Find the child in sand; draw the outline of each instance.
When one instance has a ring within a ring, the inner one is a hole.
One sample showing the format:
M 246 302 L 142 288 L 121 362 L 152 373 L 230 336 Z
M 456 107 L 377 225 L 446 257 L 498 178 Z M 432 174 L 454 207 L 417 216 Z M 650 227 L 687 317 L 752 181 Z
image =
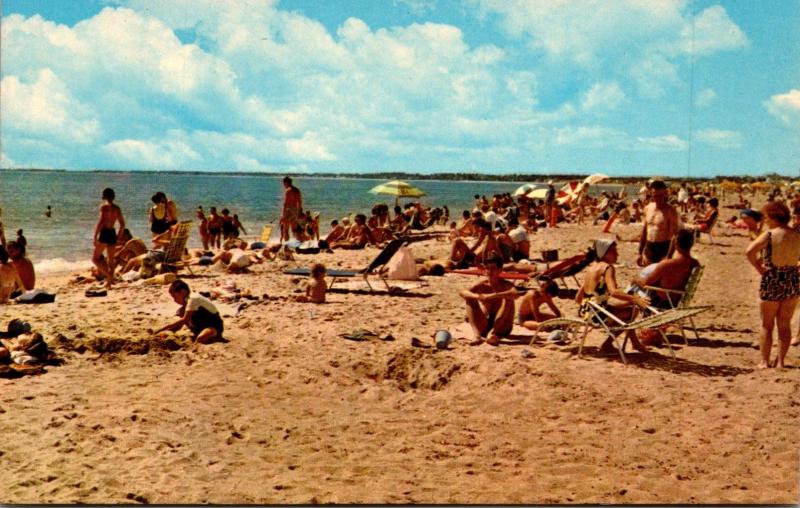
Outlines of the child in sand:
M 309 279 L 306 286 L 305 294 L 296 296 L 295 300 L 299 302 L 320 303 L 324 303 L 327 287 L 325 280 L 326 269 L 324 265 L 320 263 L 317 263 L 312 266 Z
M 519 309 L 519 317 L 518 322 L 524 327 L 531 330 L 537 330 L 540 322 L 559 317 L 561 317 L 561 313 L 553 301 L 553 298 L 557 296 L 559 292 L 558 284 L 554 281 L 549 281 L 540 288 L 528 291 L 522 298 Z M 540 307 L 545 304 L 553 311 L 550 313 L 540 311 Z
M 168 331 L 177 331 L 185 325 L 191 330 L 196 341 L 202 344 L 206 344 L 222 337 L 224 325 L 219 312 L 212 302 L 200 294 L 192 293 L 188 285 L 183 280 L 179 279 L 170 284 L 169 293 L 173 300 L 181 306 L 179 313 L 183 315 L 179 320 L 154 332 L 158 334 Z

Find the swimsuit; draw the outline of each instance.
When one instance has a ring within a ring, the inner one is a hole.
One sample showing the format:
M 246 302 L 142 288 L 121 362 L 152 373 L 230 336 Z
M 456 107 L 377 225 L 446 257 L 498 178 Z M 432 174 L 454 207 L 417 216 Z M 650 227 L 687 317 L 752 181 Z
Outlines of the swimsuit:
M 585 298 L 581 303 L 578 312 L 579 316 L 584 319 L 590 319 L 595 322 L 602 321 L 602 316 L 598 316 L 594 308 L 588 303 L 591 302 L 601 307 L 605 308 L 607 302 L 610 297 L 608 290 L 605 284 L 605 279 L 606 273 L 611 266 L 609 264 L 603 272 L 603 273 L 595 288 L 593 293 L 585 293 Z
M 203 307 L 199 307 L 192 315 L 190 320 L 189 327 L 194 334 L 198 334 L 207 328 L 212 328 L 216 330 L 221 337 L 223 330 L 223 323 L 219 313 L 213 313 Z
M 157 205 L 152 208 L 152 213 L 151 232 L 155 234 L 161 234 L 169 230 L 170 224 L 166 219 L 166 207 L 163 207 L 163 215 L 159 218 L 157 215 L 157 211 L 161 208 Z
M 789 299 L 800 295 L 800 273 L 797 266 L 776 266 L 772 264 L 772 255 L 771 232 L 768 232 L 767 244 L 764 250 L 764 264 L 767 270 L 762 276 L 760 287 L 760 297 L 762 301 L 779 301 Z
M 102 228 L 100 231 L 98 241 L 101 243 L 109 245 L 115 245 L 117 241 L 117 237 L 116 232 L 113 228 Z
M 644 256 L 652 263 L 656 263 L 665 258 L 668 254 L 671 241 L 656 242 L 646 242 L 643 252 Z

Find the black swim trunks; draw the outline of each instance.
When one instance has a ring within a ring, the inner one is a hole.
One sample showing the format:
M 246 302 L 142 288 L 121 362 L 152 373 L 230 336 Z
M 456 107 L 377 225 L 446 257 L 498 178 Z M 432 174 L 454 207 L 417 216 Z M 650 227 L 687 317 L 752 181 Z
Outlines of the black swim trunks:
M 644 256 L 648 259 L 649 263 L 656 263 L 667 257 L 671 241 L 664 241 L 662 242 L 646 242 L 643 252 Z
M 221 336 L 224 328 L 222 319 L 218 313 L 213 313 L 203 307 L 199 307 L 192 315 L 190 320 L 189 327 L 194 334 L 197 335 L 205 329 L 208 328 L 212 328 L 216 330 L 219 336 Z
M 113 228 L 102 228 L 100 231 L 98 241 L 101 243 L 108 245 L 115 245 L 117 241 L 117 237 L 116 232 Z

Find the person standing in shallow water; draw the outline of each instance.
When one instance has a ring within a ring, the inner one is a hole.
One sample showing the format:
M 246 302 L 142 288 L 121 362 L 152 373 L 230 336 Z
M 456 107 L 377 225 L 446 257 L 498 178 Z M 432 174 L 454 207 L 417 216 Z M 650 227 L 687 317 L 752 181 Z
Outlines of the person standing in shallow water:
M 113 189 L 107 188 L 102 191 L 103 202 L 100 207 L 100 212 L 93 236 L 94 246 L 92 261 L 99 271 L 106 279 L 106 285 L 109 289 L 113 283 L 114 261 L 114 253 L 118 235 L 114 225 L 119 223 L 119 235 L 121 236 L 125 226 L 124 218 L 120 207 L 114 203 L 115 193 Z M 105 260 L 101 259 L 104 249 L 106 253 Z

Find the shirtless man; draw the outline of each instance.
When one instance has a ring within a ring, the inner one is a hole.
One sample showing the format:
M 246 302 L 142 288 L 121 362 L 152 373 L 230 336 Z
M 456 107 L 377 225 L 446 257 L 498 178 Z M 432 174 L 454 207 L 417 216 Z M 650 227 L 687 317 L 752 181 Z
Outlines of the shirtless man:
M 670 254 L 673 237 L 677 234 L 679 225 L 679 217 L 676 209 L 667 202 L 668 190 L 665 183 L 660 180 L 655 180 L 650 186 L 652 201 L 644 207 L 644 223 L 639 243 L 639 255 L 636 263 L 640 266 L 659 262 Z
M 281 226 L 281 242 L 288 241 L 290 231 L 293 231 L 297 224 L 302 208 L 302 198 L 300 190 L 292 184 L 292 179 L 288 176 L 283 178 L 284 194 L 284 200 L 282 214 L 280 222 Z
M 22 282 L 25 290 L 32 290 L 35 286 L 35 273 L 33 264 L 25 255 L 25 246 L 20 244 L 15 241 L 11 241 L 7 246 L 8 255 Z
M 474 337 L 473 345 L 481 344 L 486 336 L 487 344 L 498 346 L 500 337 L 508 337 L 514 325 L 515 304 L 514 300 L 522 294 L 509 282 L 499 277 L 504 262 L 498 257 L 491 257 L 485 261 L 486 279 L 472 287 L 461 291 L 460 295 L 466 302 L 467 318 L 473 331 Z
M 699 265 L 699 261 L 691 256 L 691 250 L 694 243 L 694 234 L 688 230 L 682 230 L 677 233 L 676 251 L 672 257 L 647 267 L 637 276 L 633 280 L 633 284 L 640 287 L 649 286 L 675 290 L 683 290 L 693 269 Z M 673 303 L 677 303 L 678 298 L 677 294 L 660 291 L 655 291 L 650 297 L 652 306 L 659 308 L 671 308 Z
M 109 289 L 113 282 L 113 274 L 115 266 L 114 253 L 117 241 L 117 232 L 114 227 L 119 222 L 119 234 L 121 235 L 125 227 L 125 222 L 120 207 L 113 203 L 115 196 L 113 189 L 107 188 L 102 191 L 103 202 L 100 207 L 100 212 L 93 239 L 94 243 L 94 249 L 92 260 L 98 271 L 106 277 L 106 285 Z M 105 249 L 107 258 L 103 261 L 100 257 Z

